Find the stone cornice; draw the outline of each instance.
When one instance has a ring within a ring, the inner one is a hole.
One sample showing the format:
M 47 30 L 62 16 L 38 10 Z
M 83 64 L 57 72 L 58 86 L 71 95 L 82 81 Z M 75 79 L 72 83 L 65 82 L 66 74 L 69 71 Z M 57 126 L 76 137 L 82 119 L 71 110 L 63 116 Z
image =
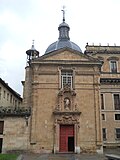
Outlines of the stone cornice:
M 84 53 L 85 54 L 120 54 L 120 51 L 108 51 L 104 50 L 100 51 L 101 50 L 97 51 L 86 50 Z
M 56 115 L 80 115 L 82 113 L 78 111 L 53 111 L 53 114 Z
M 30 64 L 35 64 L 50 65 L 89 65 L 93 66 L 96 65 L 100 65 L 101 67 L 102 63 L 99 61 L 87 61 L 75 60 L 71 61 L 73 60 L 44 60 L 40 61 L 34 61 Z

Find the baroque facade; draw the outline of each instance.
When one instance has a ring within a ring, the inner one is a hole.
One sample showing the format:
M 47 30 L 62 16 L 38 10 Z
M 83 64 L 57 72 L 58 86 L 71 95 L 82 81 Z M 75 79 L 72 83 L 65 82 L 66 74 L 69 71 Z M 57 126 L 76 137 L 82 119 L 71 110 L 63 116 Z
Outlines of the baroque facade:
M 31 49 L 26 51 L 27 57 L 27 64 L 25 72 L 25 81 L 22 82 L 23 86 L 23 102 L 21 106 L 16 108 L 16 109 L 5 111 L 3 115 L 0 112 L 1 121 L 4 121 L 4 127 L 2 135 L 3 137 L 2 152 L 6 152 L 14 150 L 21 150 L 40 153 L 46 152 L 44 153 L 52 152 L 56 153 L 61 152 L 72 152 L 76 153 L 85 152 L 94 152 L 103 153 L 103 146 L 120 146 L 120 68 L 120 46 L 101 46 L 87 45 L 84 54 L 78 45 L 70 41 L 69 34 L 70 26 L 65 22 L 65 18 L 63 15 L 63 22 L 58 26 L 59 34 L 58 41 L 51 44 L 47 49 L 44 55 L 39 56 L 39 52 L 35 49 L 33 44 Z
M 65 19 L 63 17 L 63 21 L 58 28 L 59 32 L 59 36 L 58 40 L 50 45 L 43 56 L 39 56 L 39 52 L 35 49 L 33 44 L 32 48 L 26 52 L 28 59 L 28 65 L 26 68 L 26 77 L 24 85 L 24 103 L 25 107 L 31 106 L 32 110 L 29 126 L 30 130 L 29 149 L 35 152 L 52 152 L 56 153 L 61 152 L 73 152 L 77 153 L 84 152 L 102 152 L 102 131 L 100 101 L 100 73 L 102 62 L 95 58 L 87 54 L 83 54 L 79 46 L 74 43 L 70 41 L 69 34 L 70 29 L 69 25 L 65 23 Z

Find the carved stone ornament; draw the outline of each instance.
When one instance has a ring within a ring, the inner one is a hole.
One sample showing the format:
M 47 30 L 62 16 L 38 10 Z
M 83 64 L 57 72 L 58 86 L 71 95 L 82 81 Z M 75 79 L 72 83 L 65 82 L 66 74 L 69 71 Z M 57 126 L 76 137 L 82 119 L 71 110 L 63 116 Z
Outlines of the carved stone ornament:
M 71 90 L 70 86 L 67 84 L 65 85 L 64 86 L 64 91 L 70 92 Z
M 54 112 L 55 111 L 60 111 L 61 109 L 59 103 L 55 108 Z
M 54 121 L 57 122 L 59 124 L 78 124 L 79 122 L 79 117 L 70 115 L 64 115 L 59 117 Z
M 58 94 L 58 96 L 63 96 L 64 94 L 69 92 L 71 96 L 76 96 L 76 94 L 74 90 L 71 90 L 71 88 L 67 86 L 64 88 L 62 89 L 64 90 L 60 90 Z

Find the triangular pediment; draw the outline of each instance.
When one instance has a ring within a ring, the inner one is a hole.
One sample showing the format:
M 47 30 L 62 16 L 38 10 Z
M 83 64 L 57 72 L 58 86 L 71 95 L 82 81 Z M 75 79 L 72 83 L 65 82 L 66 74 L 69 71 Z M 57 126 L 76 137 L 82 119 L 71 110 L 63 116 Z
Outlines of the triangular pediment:
M 58 60 L 62 61 L 60 60 L 71 61 L 98 61 L 98 59 L 91 57 L 77 51 L 71 50 L 73 49 L 65 48 L 63 49 L 61 49 L 57 51 L 52 52 L 48 54 L 46 54 L 40 57 L 39 59 L 42 60 L 46 61 L 49 60 L 60 61 Z

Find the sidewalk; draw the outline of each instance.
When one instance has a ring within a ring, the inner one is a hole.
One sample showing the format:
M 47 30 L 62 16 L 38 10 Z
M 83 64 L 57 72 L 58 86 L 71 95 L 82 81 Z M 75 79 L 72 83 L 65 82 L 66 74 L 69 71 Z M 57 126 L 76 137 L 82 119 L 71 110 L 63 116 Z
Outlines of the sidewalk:
M 46 154 L 40 155 L 40 154 L 38 155 L 23 155 L 23 160 L 104 160 L 106 159 L 104 155 L 97 155 L 99 154 L 93 155 L 89 155 L 85 154 L 83 155 L 69 154 Z
M 106 159 L 105 154 L 115 154 L 120 155 L 120 148 L 116 148 L 118 149 L 104 149 L 104 154 L 101 155 L 97 154 L 23 154 L 22 156 L 22 160 L 107 160 L 107 157 Z

